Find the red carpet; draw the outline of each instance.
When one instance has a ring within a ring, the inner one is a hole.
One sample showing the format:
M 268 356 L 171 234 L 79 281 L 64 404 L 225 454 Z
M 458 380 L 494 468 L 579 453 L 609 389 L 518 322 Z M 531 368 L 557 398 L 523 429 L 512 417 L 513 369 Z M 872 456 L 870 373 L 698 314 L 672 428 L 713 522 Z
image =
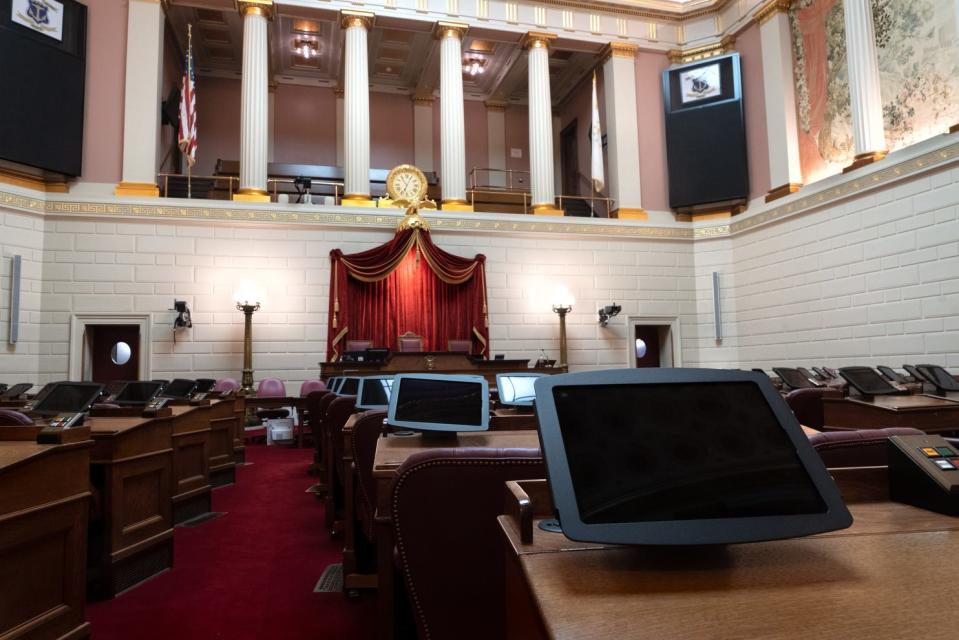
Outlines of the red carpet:
M 314 481 L 304 472 L 312 457 L 312 450 L 248 445 L 246 459 L 254 464 L 237 469 L 237 484 L 213 491 L 213 509 L 227 514 L 193 528 L 175 528 L 174 568 L 109 601 L 88 604 L 87 613 L 95 640 L 282 639 L 371 638 L 375 635 L 375 597 L 368 596 L 358 602 L 349 601 L 340 593 L 313 593 L 313 589 L 327 565 L 342 561 L 342 544 L 331 540 L 324 529 L 322 504 L 305 491 Z

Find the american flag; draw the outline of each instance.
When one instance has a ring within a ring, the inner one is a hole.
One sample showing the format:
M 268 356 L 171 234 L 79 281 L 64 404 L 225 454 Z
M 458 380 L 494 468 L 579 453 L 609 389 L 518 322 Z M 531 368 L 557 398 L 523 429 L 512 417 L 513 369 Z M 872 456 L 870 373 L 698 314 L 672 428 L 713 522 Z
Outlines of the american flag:
M 179 129 L 178 136 L 180 149 L 186 155 L 187 161 L 192 168 L 196 161 L 197 139 L 197 119 L 195 85 L 195 78 L 192 49 L 192 38 L 190 40 L 186 54 L 185 69 L 182 84 L 179 111 Z

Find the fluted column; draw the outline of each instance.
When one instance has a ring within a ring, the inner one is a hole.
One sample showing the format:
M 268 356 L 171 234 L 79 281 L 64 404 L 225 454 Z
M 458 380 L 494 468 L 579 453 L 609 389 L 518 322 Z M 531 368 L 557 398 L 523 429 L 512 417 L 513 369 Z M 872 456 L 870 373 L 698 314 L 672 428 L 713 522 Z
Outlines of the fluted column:
M 414 164 L 423 171 L 429 173 L 435 171 L 434 159 L 433 136 L 434 123 L 433 116 L 434 97 L 430 95 L 415 95 L 413 99 Z
M 844 0 L 847 67 L 848 71 L 855 152 L 855 161 L 844 171 L 849 171 L 883 158 L 887 153 L 883 124 L 882 102 L 871 4 L 869 0 Z
M 237 5 L 244 23 L 241 92 L 240 173 L 239 191 L 233 196 L 234 200 L 269 202 L 270 198 L 267 191 L 267 173 L 269 146 L 268 49 L 268 22 L 272 20 L 274 8 L 272 0 L 238 0 Z
M 766 128 L 768 139 L 768 158 L 771 188 L 766 197 L 766 202 L 794 193 L 802 186 L 802 177 L 799 148 L 798 123 L 796 109 L 791 32 L 788 13 L 792 0 L 770 0 L 754 14 L 760 25 L 765 105 L 777 105 L 766 109 Z
M 536 32 L 528 32 L 523 41 L 523 47 L 528 50 L 529 147 L 532 199 L 532 213 L 542 215 L 564 215 L 555 205 L 555 189 L 553 165 L 553 153 L 552 114 L 549 75 L 549 43 L 557 38 L 555 34 Z
M 352 206 L 376 206 L 370 196 L 369 172 L 370 168 L 370 130 L 368 62 L 368 30 L 373 26 L 374 14 L 367 12 L 342 10 L 341 15 L 341 26 L 345 31 L 344 82 L 344 194 L 342 204 Z
M 477 176 L 477 183 L 498 187 L 507 187 L 506 171 L 507 165 L 507 153 L 505 127 L 505 113 L 508 103 L 495 101 L 485 101 L 487 121 L 488 159 L 487 168 L 501 171 L 493 171 Z
M 441 208 L 445 210 L 472 211 L 472 207 L 467 204 L 466 195 L 465 124 L 464 120 L 462 40 L 469 28 L 466 24 L 440 21 L 434 26 L 434 36 L 440 40 L 440 93 L 441 125 L 440 129 L 441 145 L 441 170 L 440 174 L 442 201 Z
M 341 167 L 344 165 L 344 92 L 342 88 L 336 88 L 334 92 L 336 104 L 336 154 L 335 158 L 336 166 Z
M 609 197 L 613 200 L 609 217 L 623 219 L 646 220 L 649 216 L 642 206 L 642 194 L 640 177 L 639 132 L 636 114 L 636 78 L 635 61 L 639 49 L 637 45 L 620 42 L 611 42 L 604 53 L 603 80 L 605 103 L 608 171 L 607 181 Z

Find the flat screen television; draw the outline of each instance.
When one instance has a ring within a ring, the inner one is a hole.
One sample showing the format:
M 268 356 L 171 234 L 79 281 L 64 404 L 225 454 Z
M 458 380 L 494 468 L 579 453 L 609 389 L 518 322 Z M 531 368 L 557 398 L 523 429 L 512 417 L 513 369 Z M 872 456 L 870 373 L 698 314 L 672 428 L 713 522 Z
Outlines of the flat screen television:
M 16 400 L 34 386 L 32 383 L 17 383 L 0 393 L 0 399 L 7 400 Z
M 701 369 L 623 369 L 542 377 L 535 382 L 541 443 L 557 515 L 565 535 L 573 540 L 619 544 L 686 545 L 740 543 L 808 535 L 847 527 L 853 522 L 832 479 L 795 418 L 767 376 L 755 372 Z
M 465 375 L 417 374 L 400 374 L 395 376 L 391 393 L 387 420 L 391 426 L 431 432 L 452 432 L 487 431 L 489 426 L 489 395 L 488 382 L 481 376 Z
M 126 383 L 122 389 L 117 393 L 113 401 L 114 403 L 122 405 L 146 405 L 160 392 L 163 387 L 162 383 L 154 381 L 133 381 Z
M 165 385 L 159 394 L 161 397 L 176 398 L 187 398 L 193 391 L 196 385 L 195 380 L 181 379 L 174 379 Z
M 496 385 L 500 404 L 507 406 L 516 406 L 529 407 L 534 405 L 535 397 L 534 383 L 537 378 L 542 377 L 542 374 L 528 373 L 498 373 L 496 377 Z
M 372 376 L 361 378 L 358 389 L 356 408 L 364 410 L 384 410 L 388 408 L 393 381 L 393 375 L 385 376 Z
M 780 377 L 784 385 L 791 389 L 809 388 L 823 385 L 818 385 L 802 374 L 795 368 L 774 367 L 773 370 L 776 375 Z
M 870 367 L 862 366 L 853 366 L 839 368 L 839 375 L 861 394 L 865 396 L 882 395 L 886 395 L 900 393 L 897 389 L 888 383 L 880 374 Z
M 36 403 L 32 409 L 33 413 L 46 416 L 67 413 L 76 413 L 88 410 L 93 403 L 99 396 L 103 389 L 103 385 L 96 383 L 72 382 L 63 382 L 55 385 L 44 398 Z
M 357 395 L 360 379 L 359 377 L 344 377 L 342 380 L 336 393 L 341 396 L 349 395 L 353 396 Z
M 959 382 L 945 369 L 941 365 L 927 364 L 918 364 L 917 369 L 922 372 L 939 391 L 946 392 L 959 392 Z

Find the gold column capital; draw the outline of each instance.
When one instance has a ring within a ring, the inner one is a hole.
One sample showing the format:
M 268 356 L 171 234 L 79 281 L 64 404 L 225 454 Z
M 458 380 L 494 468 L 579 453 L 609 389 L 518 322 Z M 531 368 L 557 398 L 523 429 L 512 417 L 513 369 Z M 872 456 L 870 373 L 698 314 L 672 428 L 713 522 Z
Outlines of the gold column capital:
M 446 21 L 439 21 L 434 23 L 432 32 L 435 39 L 442 39 L 454 37 L 461 40 L 465 37 L 469 29 L 469 25 L 465 23 Z
M 343 98 L 345 94 L 345 89 L 341 87 L 337 87 L 333 89 L 334 94 L 336 98 Z
M 501 101 L 489 100 L 484 102 L 484 104 L 486 107 L 487 111 L 496 112 L 504 112 L 509 106 L 509 102 Z
M 767 21 L 779 12 L 786 13 L 793 4 L 793 0 L 769 0 L 756 11 L 753 15 L 754 20 L 761 25 Z
M 264 17 L 268 20 L 273 20 L 275 13 L 275 6 L 273 0 L 234 0 L 235 8 L 241 16 L 254 15 L 259 15 Z
M 622 42 L 613 41 L 607 44 L 601 53 L 601 63 L 604 63 L 612 57 L 634 59 L 638 53 L 639 49 L 638 45 Z
M 359 26 L 368 31 L 373 27 L 375 16 L 372 12 L 349 10 L 340 10 L 340 24 L 341 28 L 346 29 L 353 27 Z
M 555 33 L 530 31 L 525 34 L 520 44 L 523 49 L 543 48 L 548 49 L 551 43 L 556 40 L 558 36 Z
M 736 36 L 728 35 L 721 39 L 718 43 L 687 49 L 676 49 L 667 51 L 667 57 L 672 64 L 677 64 L 693 62 L 724 54 L 733 50 L 736 40 Z
M 411 99 L 415 106 L 432 106 L 434 102 L 435 98 L 432 94 L 423 94 L 419 95 L 413 95 Z

